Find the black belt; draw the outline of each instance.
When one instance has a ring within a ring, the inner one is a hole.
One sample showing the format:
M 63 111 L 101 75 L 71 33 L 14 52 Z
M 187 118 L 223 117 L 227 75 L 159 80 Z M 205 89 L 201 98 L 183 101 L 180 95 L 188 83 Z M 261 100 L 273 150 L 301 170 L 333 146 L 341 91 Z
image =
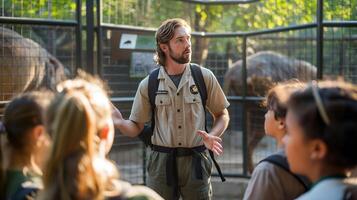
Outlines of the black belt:
M 204 152 L 207 148 L 203 145 L 191 148 L 180 147 L 174 148 L 166 147 L 162 146 L 152 145 L 151 147 L 153 151 L 154 151 L 171 154 L 167 157 L 166 164 L 166 177 L 167 185 L 170 186 L 174 186 L 173 195 L 174 200 L 179 198 L 178 189 L 178 173 L 177 168 L 176 157 L 189 156 L 193 156 L 192 158 L 193 165 L 195 169 L 196 178 L 201 180 L 203 179 L 201 161 L 201 155 L 198 153 Z M 212 160 L 222 180 L 223 183 L 225 180 L 218 164 L 214 158 L 214 155 L 212 151 L 209 151 Z

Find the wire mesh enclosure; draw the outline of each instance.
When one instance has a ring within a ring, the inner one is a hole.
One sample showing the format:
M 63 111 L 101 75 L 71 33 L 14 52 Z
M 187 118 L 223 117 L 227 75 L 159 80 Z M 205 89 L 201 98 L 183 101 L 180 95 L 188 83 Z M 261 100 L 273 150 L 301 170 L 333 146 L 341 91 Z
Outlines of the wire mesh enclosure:
M 357 0 L 350 0 L 282 1 L 278 0 L 250 1 L 235 5 L 233 1 L 220 2 L 210 1 L 144 0 L 107 0 L 87 1 L 73 0 L 17 1 L 0 0 L 0 27 L 3 33 L 7 30 L 17 32 L 9 37 L 0 37 L 0 100 L 2 105 L 14 95 L 24 90 L 34 73 L 24 69 L 31 69 L 20 62 L 40 62 L 51 56 L 59 60 L 64 67 L 65 73 L 72 74 L 80 67 L 99 74 L 109 85 L 113 102 L 121 111 L 125 119 L 129 117 L 132 101 L 139 83 L 156 65 L 152 59 L 155 52 L 155 31 L 162 21 L 168 18 L 179 17 L 189 21 L 192 27 L 192 62 L 202 64 L 213 72 L 227 94 L 231 105 L 229 109 L 231 121 L 224 137 L 224 155 L 217 158 L 225 175 L 236 177 L 248 177 L 255 163 L 276 150 L 276 145 L 273 140 L 265 137 L 263 124 L 265 109 L 260 105 L 264 95 L 270 85 L 291 78 L 297 78 L 304 81 L 314 79 L 342 77 L 351 82 L 357 83 L 357 31 Z M 145 165 L 146 149 L 138 139 L 123 137 L 118 131 L 110 157 L 116 161 L 121 172 L 121 177 L 134 183 L 144 183 L 146 174 Z M 9 55 L 5 49 L 12 45 L 24 52 L 21 56 Z M 26 45 L 20 40 L 26 40 L 31 38 L 30 44 Z M 3 69 L 11 67 L 12 73 Z M 259 65 L 264 65 L 264 70 L 260 70 Z M 210 117 L 208 125 L 212 124 Z

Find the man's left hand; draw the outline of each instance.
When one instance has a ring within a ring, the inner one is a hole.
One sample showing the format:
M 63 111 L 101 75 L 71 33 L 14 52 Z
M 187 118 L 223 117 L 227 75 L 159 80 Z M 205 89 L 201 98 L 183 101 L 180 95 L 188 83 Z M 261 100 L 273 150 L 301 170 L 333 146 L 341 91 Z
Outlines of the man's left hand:
M 221 155 L 223 152 L 223 148 L 221 144 L 222 143 L 222 139 L 219 137 L 211 135 L 204 131 L 200 130 L 198 130 L 197 133 L 199 135 L 202 137 L 204 144 L 206 148 L 212 151 L 217 155 Z

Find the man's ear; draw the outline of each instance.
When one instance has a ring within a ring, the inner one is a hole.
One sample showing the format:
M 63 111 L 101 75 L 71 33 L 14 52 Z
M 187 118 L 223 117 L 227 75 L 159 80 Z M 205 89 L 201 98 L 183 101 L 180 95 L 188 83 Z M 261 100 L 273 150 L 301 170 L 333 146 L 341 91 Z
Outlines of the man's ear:
M 164 52 L 166 53 L 168 50 L 168 45 L 166 44 L 162 44 L 161 42 L 160 47 L 160 49 Z
M 317 139 L 313 140 L 311 145 L 312 149 L 311 150 L 310 158 L 316 160 L 323 160 L 326 156 L 328 152 L 327 146 L 325 142 L 324 142 L 320 139 Z
M 109 134 L 109 130 L 110 130 L 107 124 L 106 126 L 104 126 L 100 132 L 99 136 L 101 140 L 102 139 L 107 139 Z

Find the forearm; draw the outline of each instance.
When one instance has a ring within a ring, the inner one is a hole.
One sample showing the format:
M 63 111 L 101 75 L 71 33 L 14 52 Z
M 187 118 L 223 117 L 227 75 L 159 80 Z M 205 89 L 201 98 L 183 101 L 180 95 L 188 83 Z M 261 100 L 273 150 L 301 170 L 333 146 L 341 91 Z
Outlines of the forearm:
M 226 129 L 227 129 L 230 118 L 229 119 L 229 114 L 227 109 L 224 109 L 221 113 L 215 114 L 214 115 L 214 123 L 212 128 L 209 134 L 220 137 Z
M 138 123 L 130 120 L 126 120 L 122 119 L 120 123 L 116 123 L 115 126 L 115 128 L 119 129 L 122 134 L 126 136 L 133 137 L 137 137 L 143 129 L 144 127 L 144 123 Z

